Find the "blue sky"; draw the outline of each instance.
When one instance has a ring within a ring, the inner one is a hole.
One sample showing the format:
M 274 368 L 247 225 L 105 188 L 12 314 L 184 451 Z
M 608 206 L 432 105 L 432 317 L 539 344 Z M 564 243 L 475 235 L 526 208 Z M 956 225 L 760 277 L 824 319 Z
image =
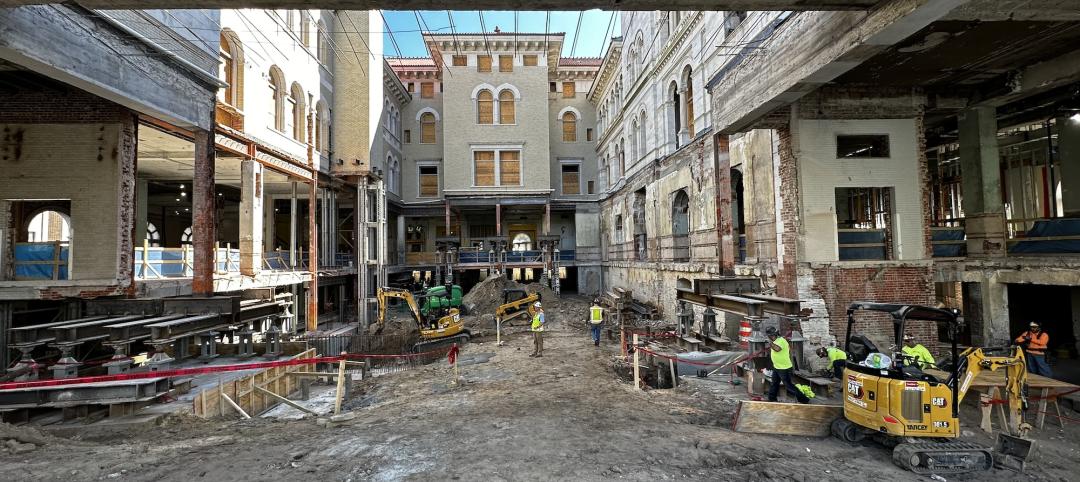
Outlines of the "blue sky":
M 584 12 L 574 11 L 570 12 L 564 11 L 551 12 L 547 32 L 566 32 L 562 56 L 602 56 L 608 37 L 620 35 L 619 16 L 613 11 L 589 10 Z M 391 40 L 390 33 L 384 33 L 384 54 L 390 56 L 417 56 L 428 56 L 419 32 L 421 28 L 432 31 L 450 33 L 448 11 L 415 11 L 383 11 L 385 18 L 397 46 Z M 497 25 L 502 32 L 515 31 L 515 11 L 483 11 L 483 21 L 487 31 L 493 31 Z M 529 12 L 517 12 L 517 30 L 521 32 L 543 33 L 548 12 Z M 452 11 L 455 32 L 481 32 L 481 26 L 480 11 Z M 580 37 L 574 49 L 574 40 L 579 30 L 577 26 L 580 13 L 581 17 Z M 422 27 L 418 27 L 417 12 L 420 17 Z

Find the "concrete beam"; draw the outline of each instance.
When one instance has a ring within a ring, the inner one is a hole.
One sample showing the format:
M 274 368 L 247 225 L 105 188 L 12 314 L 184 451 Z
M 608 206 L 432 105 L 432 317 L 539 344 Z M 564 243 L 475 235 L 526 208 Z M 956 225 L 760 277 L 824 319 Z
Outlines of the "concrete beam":
M 1034 95 L 1076 82 L 1080 79 L 1080 62 L 1076 61 L 1080 51 L 1073 51 L 1066 54 L 1021 68 L 1012 72 L 1007 78 L 1003 77 L 993 84 L 981 88 L 973 100 L 972 105 L 978 105 L 998 107 Z
M 619 10 L 629 11 L 638 10 L 726 10 L 760 11 L 859 10 L 871 7 L 880 0 L 645 0 L 623 0 L 617 4 Z M 103 9 L 144 9 L 167 8 L 196 9 L 235 8 L 283 9 L 304 9 L 313 7 L 311 0 L 183 0 L 178 2 L 167 0 L 80 0 L 80 4 L 88 8 Z M 514 0 L 418 0 L 408 4 L 410 8 L 425 10 L 455 9 L 460 10 L 486 9 L 505 10 L 566 10 L 609 9 L 613 6 L 611 0 L 544 0 L 536 1 Z M 404 4 L 399 1 L 383 0 L 325 0 L 318 3 L 318 8 L 342 10 L 362 10 L 401 9 Z M 43 0 L 0 0 L 0 7 L 10 7 L 51 3 Z
M 213 117 L 216 86 L 204 85 L 182 68 L 165 60 L 158 54 L 80 8 L 63 5 L 46 5 L 11 9 L 0 9 L 0 58 L 142 113 L 182 126 L 210 128 Z M 0 0 L 0 7 L 23 3 Z
M 795 14 L 779 25 L 754 53 L 733 61 L 734 66 L 725 68 L 708 84 L 713 100 L 714 125 L 718 132 L 730 134 L 747 130 L 754 121 L 780 107 L 787 105 L 833 80 L 893 45 L 902 41 L 948 13 L 967 0 L 885 0 L 867 12 L 812 12 Z

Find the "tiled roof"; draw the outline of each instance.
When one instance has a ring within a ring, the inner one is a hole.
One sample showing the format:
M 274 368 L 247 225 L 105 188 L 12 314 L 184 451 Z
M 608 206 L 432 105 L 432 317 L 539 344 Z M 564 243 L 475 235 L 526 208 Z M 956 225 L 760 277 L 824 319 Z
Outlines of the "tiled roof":
M 435 61 L 429 57 L 387 57 L 386 61 L 393 67 L 409 68 L 410 67 L 419 68 L 426 67 L 435 68 L 436 66 Z

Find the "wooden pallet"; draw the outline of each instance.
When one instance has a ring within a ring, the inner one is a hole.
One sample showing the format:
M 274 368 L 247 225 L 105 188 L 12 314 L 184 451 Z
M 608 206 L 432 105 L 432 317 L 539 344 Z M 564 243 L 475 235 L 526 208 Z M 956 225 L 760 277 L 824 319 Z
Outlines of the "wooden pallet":
M 737 432 L 769 434 L 813 436 L 821 437 L 829 435 L 831 422 L 843 415 L 843 405 L 833 405 L 801 404 L 742 400 L 737 408 L 733 422 L 733 430 Z

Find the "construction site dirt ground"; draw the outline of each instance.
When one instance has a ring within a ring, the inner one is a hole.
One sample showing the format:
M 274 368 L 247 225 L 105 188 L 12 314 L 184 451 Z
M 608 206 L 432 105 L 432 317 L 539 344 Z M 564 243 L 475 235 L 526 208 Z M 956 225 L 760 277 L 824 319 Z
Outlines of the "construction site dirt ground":
M 3 480 L 21 481 L 34 480 L 310 480 L 314 481 L 407 480 L 655 480 L 659 479 L 814 480 L 919 480 L 892 464 L 890 450 L 868 443 L 852 446 L 835 439 L 743 434 L 730 431 L 736 399 L 745 397 L 745 387 L 728 385 L 726 377 L 706 380 L 688 379 L 676 390 L 637 391 L 615 374 L 612 361 L 617 354 L 617 342 L 607 341 L 596 349 L 581 328 L 556 321 L 546 334 L 544 358 L 531 358 L 531 336 L 517 328 L 506 337 L 507 345 L 498 348 L 491 340 L 468 344 L 461 350 L 460 386 L 450 387 L 452 372 L 445 360 L 419 369 L 377 377 L 363 383 L 355 419 L 334 427 L 318 426 L 313 419 L 286 420 L 257 417 L 250 420 L 212 421 L 176 416 L 158 425 L 77 432 L 66 439 L 25 427 L 0 426 L 0 439 L 17 439 L 37 446 L 22 453 L 4 449 L 0 459 Z M 949 480 L 1076 480 L 1075 467 L 1080 460 L 1080 424 L 1068 424 L 1063 430 L 1049 420 L 1045 429 L 1033 431 L 1040 454 L 1025 474 L 999 470 L 975 475 L 949 476 Z M 989 445 L 993 442 L 977 428 L 976 407 L 970 406 L 963 415 L 965 438 Z

